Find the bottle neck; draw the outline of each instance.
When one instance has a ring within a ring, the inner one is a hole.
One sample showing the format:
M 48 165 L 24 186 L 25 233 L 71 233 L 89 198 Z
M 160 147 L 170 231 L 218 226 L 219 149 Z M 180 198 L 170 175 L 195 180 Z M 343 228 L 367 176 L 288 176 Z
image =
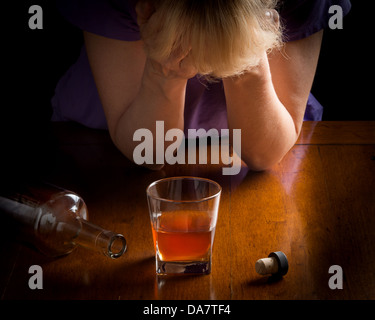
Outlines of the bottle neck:
M 82 227 L 80 231 L 74 241 L 76 244 L 87 248 L 96 250 L 113 259 L 119 258 L 126 250 L 127 246 L 126 241 L 123 235 L 115 233 L 111 231 L 105 230 L 100 227 L 89 222 L 83 219 L 79 219 L 82 224 Z

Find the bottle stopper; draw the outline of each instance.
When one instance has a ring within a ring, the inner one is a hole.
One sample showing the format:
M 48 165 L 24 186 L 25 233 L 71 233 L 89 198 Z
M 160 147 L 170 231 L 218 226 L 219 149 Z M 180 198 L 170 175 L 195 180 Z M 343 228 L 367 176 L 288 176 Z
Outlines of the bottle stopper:
M 255 266 L 256 271 L 258 274 L 265 275 L 270 274 L 274 276 L 284 276 L 288 271 L 288 261 L 286 256 L 283 252 L 279 251 L 277 251 L 269 254 L 268 258 L 259 259 L 256 263 Z

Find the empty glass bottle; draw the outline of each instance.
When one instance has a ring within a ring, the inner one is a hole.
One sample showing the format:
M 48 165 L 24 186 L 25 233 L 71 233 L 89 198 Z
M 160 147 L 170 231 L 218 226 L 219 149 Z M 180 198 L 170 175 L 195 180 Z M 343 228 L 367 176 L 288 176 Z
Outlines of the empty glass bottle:
M 28 185 L 20 191 L 3 193 L 0 196 L 0 211 L 17 223 L 21 229 L 22 233 L 32 237 L 32 241 L 37 248 L 43 253 L 49 256 L 55 257 L 67 254 L 73 251 L 78 245 L 90 249 L 96 250 L 113 259 L 120 257 L 126 250 L 126 241 L 123 235 L 112 232 L 104 229 L 87 221 L 88 217 L 87 207 L 83 199 L 75 193 L 58 187 L 47 184 L 40 184 L 36 185 Z

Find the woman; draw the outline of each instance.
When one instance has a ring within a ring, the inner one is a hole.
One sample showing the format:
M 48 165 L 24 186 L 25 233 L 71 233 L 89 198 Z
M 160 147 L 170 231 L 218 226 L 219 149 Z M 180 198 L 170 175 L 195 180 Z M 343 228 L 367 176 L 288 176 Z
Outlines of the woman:
M 132 140 L 136 129 L 146 128 L 155 134 L 155 121 L 164 121 L 164 130 L 194 128 L 241 129 L 242 144 L 241 149 L 242 160 L 253 170 L 263 170 L 269 168 L 282 159 L 296 142 L 304 119 L 317 120 L 321 118 L 321 106 L 310 94 L 318 59 L 323 31 L 329 20 L 328 8 L 334 4 L 340 5 L 346 14 L 351 7 L 348 0 L 326 1 L 304 0 L 287 0 L 279 2 L 270 0 L 154 0 L 133 2 L 124 0 L 61 1 L 60 10 L 70 21 L 84 30 L 85 46 L 78 61 L 59 82 L 52 102 L 54 110 L 53 120 L 74 120 L 91 127 L 102 128 L 107 127 L 116 146 L 130 159 L 138 142 Z M 161 168 L 152 164 L 150 168 Z M 281 38 L 286 44 L 281 45 Z M 281 20 L 276 10 L 280 12 Z

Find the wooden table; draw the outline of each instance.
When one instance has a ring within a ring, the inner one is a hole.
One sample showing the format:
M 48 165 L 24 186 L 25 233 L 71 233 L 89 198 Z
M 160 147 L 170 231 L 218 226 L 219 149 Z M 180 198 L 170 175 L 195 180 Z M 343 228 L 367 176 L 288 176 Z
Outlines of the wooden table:
M 112 144 L 107 132 L 87 129 L 71 124 L 54 124 L 48 142 L 48 156 L 44 155 L 45 176 L 57 184 L 77 192 L 84 198 L 89 209 L 90 221 L 103 227 L 124 234 L 128 243 L 128 250 L 123 257 L 113 260 L 81 248 L 62 258 L 52 259 L 43 256 L 33 249 L 17 242 L 12 235 L 6 232 L 1 237 L 0 299 L 192 299 L 284 299 L 375 299 L 375 122 L 305 122 L 298 142 L 280 163 L 267 172 L 248 172 L 244 167 L 239 176 L 221 176 L 221 165 L 184 165 L 166 166 L 162 171 L 151 171 L 138 167 L 126 160 Z M 223 190 L 214 246 L 212 274 L 204 276 L 159 277 L 155 275 L 154 252 L 145 189 L 153 180 L 176 175 L 191 175 L 211 178 L 219 182 Z M 279 249 L 287 255 L 289 262 L 289 273 L 280 281 L 270 281 L 269 277 L 257 275 L 254 265 L 257 260 Z M 32 290 L 27 286 L 30 275 L 27 271 L 31 265 L 41 265 L 43 272 L 43 290 Z M 334 264 L 343 269 L 343 289 L 331 290 L 328 284 L 331 276 L 329 269 Z

